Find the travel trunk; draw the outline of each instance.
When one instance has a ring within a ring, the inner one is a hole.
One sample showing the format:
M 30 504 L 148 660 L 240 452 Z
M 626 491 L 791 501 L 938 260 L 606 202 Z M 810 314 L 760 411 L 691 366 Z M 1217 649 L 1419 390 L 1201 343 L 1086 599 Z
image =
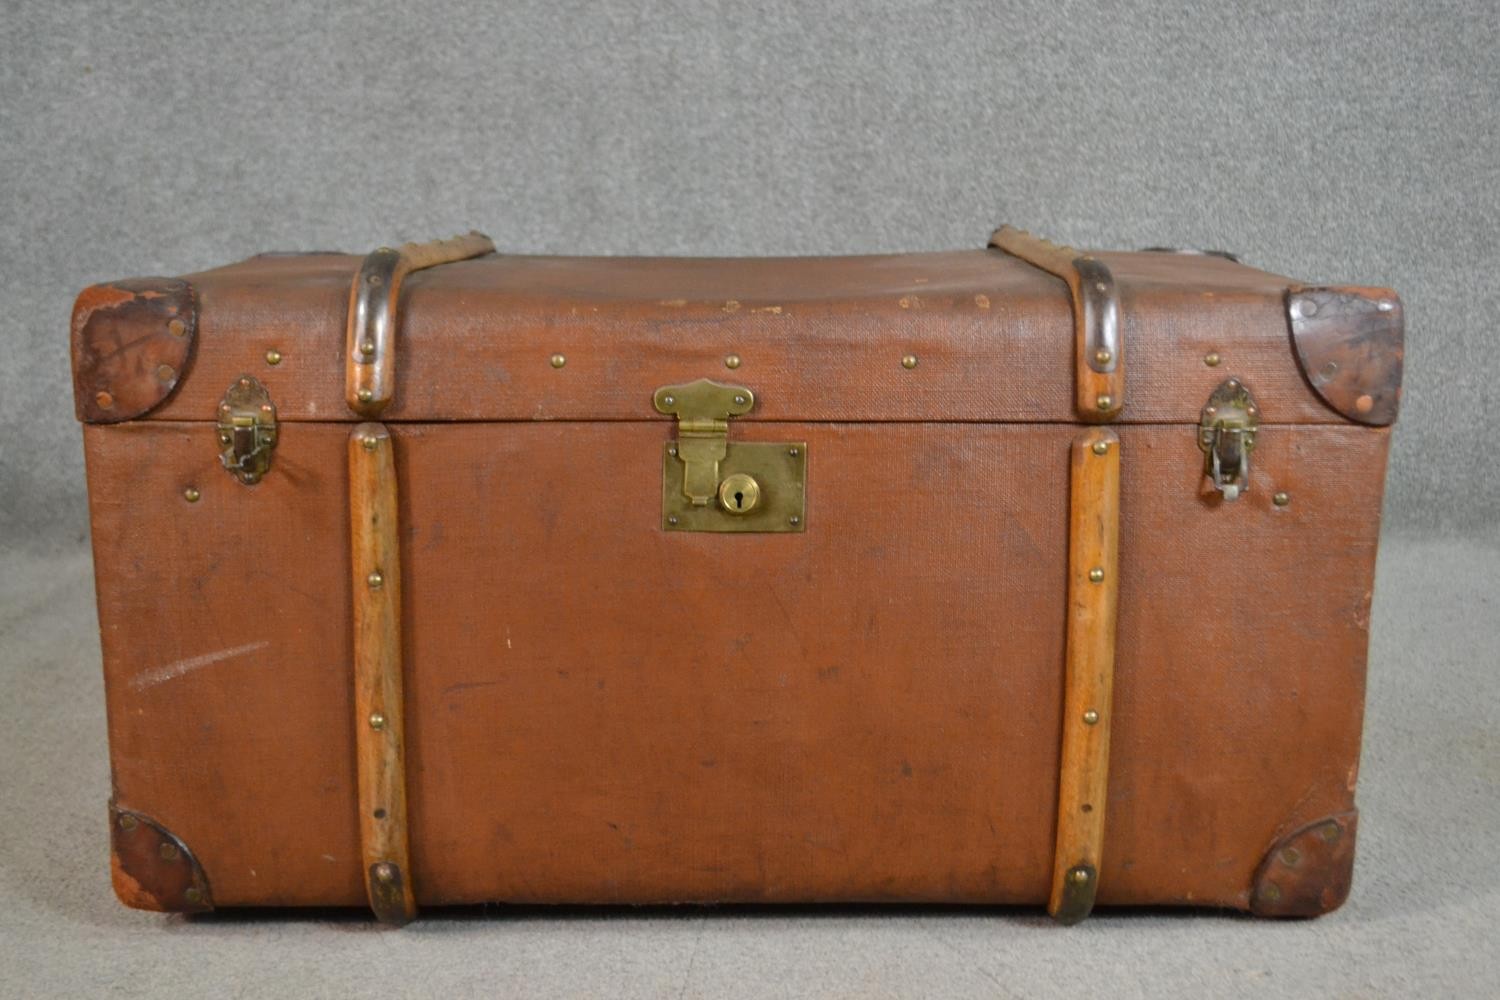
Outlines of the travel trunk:
M 368 254 L 272 254 L 182 278 L 115 281 L 82 292 L 72 322 L 77 411 L 84 427 L 111 750 L 114 889 L 128 906 L 179 912 L 243 906 L 370 906 L 388 922 L 446 904 L 921 901 L 1044 905 L 1066 922 L 1101 904 L 1192 904 L 1307 916 L 1338 907 L 1350 886 L 1368 628 L 1386 453 L 1399 394 L 1403 313 L 1388 289 L 1303 286 L 1212 253 L 1072 251 L 1004 227 L 984 250 L 842 258 L 654 259 L 505 256 L 478 235 Z

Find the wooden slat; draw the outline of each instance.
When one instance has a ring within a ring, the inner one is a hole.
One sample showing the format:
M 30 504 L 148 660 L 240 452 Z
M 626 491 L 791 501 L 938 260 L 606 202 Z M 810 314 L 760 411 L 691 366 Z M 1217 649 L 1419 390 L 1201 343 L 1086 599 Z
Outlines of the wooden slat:
M 409 858 L 404 749 L 404 714 L 401 643 L 401 582 L 398 533 L 398 503 L 393 444 L 387 429 L 378 423 L 356 425 L 348 442 L 354 639 L 354 698 L 361 841 L 366 884 L 371 906 L 382 921 L 399 924 L 412 920 L 416 910 Z
M 1080 433 L 1072 447 L 1068 597 L 1063 735 L 1060 771 L 1057 836 L 1049 910 L 1060 922 L 1073 923 L 1083 919 L 1092 908 L 1097 890 L 1105 820 L 1119 578 L 1118 560 L 1120 469 L 1119 440 L 1115 434 L 1100 427 Z
M 1125 399 L 1125 364 L 1123 335 L 1116 348 L 1112 371 L 1095 371 L 1090 362 L 1089 324 L 1101 321 L 1101 317 L 1089 315 L 1086 298 L 1098 301 L 1099 296 L 1086 296 L 1080 267 L 1093 267 L 1100 271 L 1105 281 L 1113 285 L 1108 269 L 1084 252 L 1058 245 L 1008 225 L 1000 227 L 992 236 L 989 245 L 1027 262 L 1064 280 L 1068 287 L 1074 318 L 1074 341 L 1075 411 L 1082 420 L 1096 422 L 1112 420 L 1120 415 Z M 1104 293 L 1107 285 L 1100 285 L 1099 292 Z

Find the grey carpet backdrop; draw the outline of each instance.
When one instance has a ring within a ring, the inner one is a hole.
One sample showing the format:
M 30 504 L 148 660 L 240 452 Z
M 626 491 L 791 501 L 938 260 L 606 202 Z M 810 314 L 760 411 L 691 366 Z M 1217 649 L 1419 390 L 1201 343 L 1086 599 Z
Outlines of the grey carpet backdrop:
M 66 549 L 87 537 L 79 433 L 73 422 L 66 342 L 71 297 L 87 283 L 128 275 L 186 273 L 269 249 L 356 248 L 480 227 L 514 252 L 819 254 L 980 246 L 998 219 L 1092 246 L 1186 245 L 1233 249 L 1256 265 L 1306 279 L 1393 285 L 1407 302 L 1410 375 L 1389 478 L 1389 524 L 1401 530 L 1496 532 L 1500 502 L 1483 437 L 1495 422 L 1500 206 L 1500 29 L 1493 2 L 1110 3 L 837 2 L 379 3 L 352 5 L 52 0 L 5 5 L 0 54 L 0 544 Z

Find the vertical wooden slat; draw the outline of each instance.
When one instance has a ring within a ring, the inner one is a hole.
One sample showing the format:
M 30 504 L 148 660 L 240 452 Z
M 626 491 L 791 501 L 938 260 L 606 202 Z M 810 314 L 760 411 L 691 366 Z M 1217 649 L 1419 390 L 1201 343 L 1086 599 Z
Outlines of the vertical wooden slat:
M 1071 457 L 1070 534 L 1064 711 L 1056 848 L 1049 912 L 1062 923 L 1075 923 L 1088 915 L 1096 897 L 1105 820 L 1117 614 L 1120 450 L 1117 436 L 1104 428 L 1086 430 L 1074 440 Z
M 354 634 L 355 716 L 361 839 L 368 894 L 372 908 L 381 921 L 398 924 L 412 920 L 416 911 L 409 861 L 404 746 L 401 622 L 401 575 L 398 534 L 398 503 L 393 444 L 387 428 L 375 422 L 356 425 L 349 440 L 351 550 Z

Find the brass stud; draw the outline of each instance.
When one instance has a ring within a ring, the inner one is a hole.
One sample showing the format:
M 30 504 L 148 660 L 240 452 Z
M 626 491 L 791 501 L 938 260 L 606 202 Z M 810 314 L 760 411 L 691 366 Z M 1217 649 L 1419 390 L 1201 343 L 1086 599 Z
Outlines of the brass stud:
M 1088 577 L 1091 583 L 1101 583 L 1105 577 L 1105 572 L 1103 568 L 1095 567 L 1089 571 Z
M 383 585 L 383 575 L 378 571 L 372 571 L 367 577 L 367 584 L 371 590 L 379 590 Z
M 109 409 L 113 407 L 114 403 L 114 398 L 110 392 L 102 390 L 96 393 L 95 400 L 97 405 L 103 409 Z
M 791 526 L 796 526 L 800 524 L 800 517 L 796 515 L 793 515 L 789 517 L 788 521 Z
M 1286 847 L 1281 852 L 1281 860 L 1288 866 L 1295 867 L 1300 861 L 1300 853 L 1295 847 Z
M 265 359 L 268 364 L 274 366 L 279 365 L 282 360 L 282 356 L 281 352 L 275 349 L 271 349 L 266 352 Z
M 793 447 L 788 449 L 789 456 L 793 457 L 797 457 L 800 453 L 799 448 Z
M 375 865 L 372 872 L 373 877 L 380 882 L 387 883 L 393 881 L 395 877 L 395 867 L 391 864 L 387 862 L 382 862 Z
M 1100 718 L 1099 714 L 1096 710 L 1090 709 L 1083 713 L 1082 719 L 1085 724 L 1092 726 L 1097 724 Z
M 1073 868 L 1070 874 L 1070 879 L 1076 884 L 1082 885 L 1088 883 L 1091 876 L 1088 868 L 1081 866 Z
M 1107 454 L 1109 449 L 1109 442 L 1102 440 L 1095 442 L 1092 446 L 1092 452 L 1096 455 L 1102 456 Z
M 157 378 L 163 382 L 170 382 L 176 377 L 177 371 L 170 365 L 162 364 L 157 367 L 156 372 Z
M 745 405 L 747 398 L 742 394 L 738 394 L 733 397 L 734 404 L 738 405 Z
M 913 354 L 907 354 L 901 360 L 902 366 L 908 370 L 913 369 L 918 366 L 918 358 Z
M 664 396 L 662 401 L 664 405 L 669 407 L 675 405 L 675 397 L 671 395 Z
M 126 814 L 119 817 L 119 827 L 124 831 L 128 832 L 132 831 L 137 827 L 138 823 L 137 819 L 132 815 Z
M 377 449 L 379 445 L 379 438 L 373 435 L 366 435 L 361 438 L 361 442 L 366 451 L 373 451 Z
M 567 358 L 562 354 L 559 353 L 551 355 L 550 359 L 550 365 L 555 369 L 559 369 L 565 366 Z
M 675 515 L 670 515 L 667 519 L 669 525 L 676 526 L 679 522 L 679 518 Z
M 369 724 L 372 729 L 379 731 L 384 729 L 387 721 L 385 716 L 379 712 L 373 712 L 369 717 Z
M 1290 495 L 1284 491 L 1278 491 L 1273 496 L 1273 503 L 1278 507 L 1287 507 L 1291 501 Z
M 367 403 L 372 401 L 374 397 L 373 390 L 366 388 L 362 388 L 356 391 L 356 396 L 359 401 L 363 403 Z
M 166 861 L 174 861 L 178 859 L 180 851 L 175 844 L 168 842 L 160 845 L 159 852 L 161 858 Z
M 1096 400 L 1096 408 L 1102 411 L 1107 411 L 1113 406 L 1113 400 L 1110 395 L 1104 394 L 1098 396 Z
M 181 319 L 175 318 L 169 321 L 167 325 L 167 329 L 170 334 L 175 337 L 181 337 L 185 335 L 186 331 L 186 325 Z
M 1330 821 L 1321 828 L 1320 835 L 1325 842 L 1331 843 L 1339 839 L 1342 831 L 1336 822 Z
M 1209 367 L 1217 367 L 1221 362 L 1221 356 L 1216 352 L 1211 352 L 1205 356 L 1204 361 L 1205 365 Z
M 676 446 L 669 446 L 667 450 L 670 456 L 675 457 L 678 455 L 678 450 Z
M 1098 365 L 1107 365 L 1114 359 L 1111 351 L 1104 349 L 1096 351 L 1094 358 Z
M 374 354 L 376 349 L 375 343 L 371 340 L 365 340 L 360 343 L 359 348 L 360 352 L 366 356 L 370 356 Z
M 197 503 L 201 496 L 200 491 L 196 488 L 191 486 L 184 489 L 183 494 L 186 501 L 190 503 Z
M 184 892 L 184 899 L 188 902 L 196 905 L 202 901 L 202 892 L 196 887 L 188 887 Z
M 729 354 L 724 360 L 725 367 L 732 370 L 738 368 L 741 363 L 741 358 L 735 354 Z
M 1281 899 L 1281 892 L 1278 886 L 1273 883 L 1267 883 L 1261 893 L 1266 902 L 1275 903 Z

